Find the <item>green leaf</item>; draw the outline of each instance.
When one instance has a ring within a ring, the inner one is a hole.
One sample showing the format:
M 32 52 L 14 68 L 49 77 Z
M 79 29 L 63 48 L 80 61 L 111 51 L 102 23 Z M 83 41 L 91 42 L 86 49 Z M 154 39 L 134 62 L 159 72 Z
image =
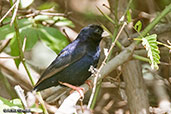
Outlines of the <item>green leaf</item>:
M 20 39 L 22 43 L 24 38 L 24 37 L 28 37 L 28 40 L 26 42 L 26 50 L 30 50 L 34 45 L 36 42 L 38 38 L 38 34 L 36 38 L 36 34 L 37 34 L 35 30 L 33 30 L 34 28 L 31 29 L 32 26 L 31 21 L 30 21 L 27 19 L 21 19 L 23 20 L 19 20 L 18 23 L 20 35 Z M 6 25 L 1 28 L 0 29 L 1 34 L 0 36 L 0 40 L 8 38 L 14 38 L 10 41 L 11 55 L 14 56 L 19 56 L 19 51 L 18 44 L 15 33 L 14 26 L 10 26 L 9 24 L 7 25 Z M 18 69 L 19 63 L 20 65 L 20 60 L 18 59 L 14 59 L 15 63 Z
M 0 36 L 0 40 L 7 39 L 5 38 L 10 38 L 14 37 L 15 34 L 14 25 L 10 26 L 8 23 L 7 25 L 5 25 L 1 27 L 0 26 L 0 31 L 1 35 Z M 21 30 L 31 26 L 31 22 L 27 19 L 22 19 L 18 21 L 19 30 L 21 31 Z M 10 20 L 10 18 L 6 19 L 4 19 L 6 20 L 2 22 L 9 22 Z
M 22 30 L 20 34 L 20 36 L 23 40 L 26 36 L 26 44 L 25 49 L 26 51 L 31 50 L 34 45 L 35 45 L 38 40 L 38 34 L 39 30 L 38 32 L 37 28 L 25 28 L 27 29 Z
M 40 10 L 49 9 L 53 7 L 58 7 L 58 4 L 55 2 L 47 1 L 49 2 L 46 2 L 42 4 L 37 8 Z
M 36 108 L 31 108 L 31 112 L 40 113 L 42 113 L 44 111 L 40 108 L 38 108 L 34 107 Z
M 75 27 L 73 23 L 71 22 L 73 21 L 68 20 L 68 19 L 61 16 L 55 16 L 54 15 L 53 20 L 56 21 L 55 25 L 58 26 L 66 26 Z
M 13 104 L 8 100 L 0 96 L 0 102 L 1 100 L 0 105 L 3 104 L 5 104 L 9 106 L 9 107 L 16 106 Z
M 73 22 L 64 17 L 60 16 L 55 16 L 51 17 L 47 15 L 36 15 L 38 16 L 34 16 L 36 17 L 32 20 L 37 21 L 44 21 L 50 24 L 53 24 L 57 26 L 67 26 L 74 27 L 74 24 L 72 23 Z
M 152 34 L 152 35 L 147 36 L 144 38 L 142 38 L 142 45 L 145 46 L 146 50 L 148 53 L 148 57 L 150 58 L 150 62 L 149 63 L 151 64 L 151 68 L 154 69 L 158 69 L 158 65 L 160 62 L 160 55 L 159 54 L 160 52 L 157 45 L 157 35 L 156 34 Z
M 15 35 L 11 41 L 10 41 L 11 55 L 14 56 L 18 56 L 18 58 L 20 53 L 19 52 L 18 44 L 16 36 Z M 18 68 L 21 61 L 19 60 L 21 59 L 14 59 L 15 63 L 17 67 Z
M 20 35 L 20 39 L 21 45 L 22 47 L 22 43 L 25 37 L 27 38 L 26 41 L 26 48 L 25 46 L 26 51 L 29 50 L 31 50 L 38 40 L 38 36 L 39 37 L 53 50 L 57 53 L 58 53 L 69 43 L 65 36 L 58 30 L 54 28 L 50 27 L 45 27 L 39 24 L 36 24 L 36 21 L 49 21 L 53 22 L 59 26 L 67 26 L 65 25 L 72 27 L 74 26 L 72 22 L 64 17 L 58 16 L 50 17 L 52 16 L 37 16 L 34 18 L 24 19 L 18 20 L 18 24 Z M 11 54 L 12 56 L 16 56 L 19 57 L 19 52 L 18 43 L 15 34 L 14 25 L 12 26 L 8 25 L 4 25 L 4 26 L 0 28 L 0 34 L 1 32 L 0 39 L 1 40 L 8 38 L 13 38 L 10 42 Z M 17 69 L 21 61 L 18 59 L 14 59 Z M 3 21 L 4 22 L 10 22 L 10 18 L 8 18 Z M 35 25 L 37 26 L 34 26 Z
M 46 15 L 38 15 L 34 17 L 34 21 L 41 21 L 50 20 L 50 17 Z
M 11 102 L 9 103 L 11 103 L 15 106 L 17 106 L 21 108 L 23 107 L 22 104 L 21 100 L 19 99 L 13 99 L 9 101 Z
M 142 28 L 142 24 L 141 21 L 139 21 L 135 24 L 134 29 L 139 32 L 140 32 Z
M 25 9 L 26 8 L 32 4 L 34 0 L 20 0 L 20 4 L 19 5 L 21 9 Z
M 15 99 L 11 100 L 11 101 L 6 99 L 2 97 L 0 97 L 0 114 L 8 114 L 4 112 L 3 109 L 23 109 L 23 107 L 21 103 L 21 100 L 19 99 Z M 22 113 L 16 113 L 19 114 L 24 114 Z
M 65 36 L 58 30 L 54 28 L 50 27 L 43 27 L 38 30 L 40 30 L 39 35 L 39 36 L 46 44 L 48 46 L 57 53 L 58 53 L 69 43 Z
M 132 20 L 131 14 L 129 9 L 127 12 L 127 20 L 129 24 Z

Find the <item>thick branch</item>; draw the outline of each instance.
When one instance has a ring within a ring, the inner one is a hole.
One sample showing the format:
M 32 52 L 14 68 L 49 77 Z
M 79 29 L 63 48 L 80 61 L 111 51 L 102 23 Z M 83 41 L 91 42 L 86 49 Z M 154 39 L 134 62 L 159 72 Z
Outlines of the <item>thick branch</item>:
M 128 103 L 130 110 L 131 114 L 149 114 L 149 103 L 146 89 L 143 78 L 140 63 L 139 64 L 138 60 L 131 60 L 122 65 L 123 77 L 126 84 L 126 92 L 128 99 Z

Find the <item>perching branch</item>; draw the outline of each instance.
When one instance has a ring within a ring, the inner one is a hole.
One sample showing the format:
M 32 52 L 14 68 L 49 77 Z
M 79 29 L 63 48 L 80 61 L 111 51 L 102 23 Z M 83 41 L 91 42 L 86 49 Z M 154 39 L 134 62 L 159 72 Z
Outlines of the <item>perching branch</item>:
M 133 44 L 132 44 L 118 55 L 107 63 L 102 69 L 100 72 L 101 76 L 98 80 L 101 80 L 102 79 L 108 74 L 119 66 L 121 65 L 128 60 L 130 60 L 128 59 L 132 57 L 131 56 L 136 45 L 134 42 Z M 76 92 L 74 92 L 69 96 L 66 98 L 67 100 L 63 102 L 65 103 L 60 106 L 65 107 L 65 108 L 60 108 L 59 106 L 60 111 L 59 109 L 60 112 L 64 112 L 64 114 L 66 113 L 66 110 L 64 109 L 68 108 L 71 108 L 70 102 L 67 101 L 73 101 L 72 104 L 73 107 L 72 108 L 75 108 L 71 110 L 77 111 L 76 110 L 75 107 L 73 106 L 75 106 L 77 102 L 80 98 L 80 97 L 79 93 L 75 91 Z M 86 84 L 84 84 L 80 87 L 84 88 L 84 93 L 88 91 L 89 90 L 89 86 Z M 92 76 L 87 80 L 92 80 L 90 81 L 94 82 L 95 77 L 93 76 Z M 75 100 L 71 100 L 69 99 L 73 99 L 73 98 L 73 96 Z M 71 95 L 72 97 L 70 97 Z M 73 105 L 74 103 L 75 105 Z M 67 113 L 68 114 L 68 111 Z
M 106 56 L 102 63 L 100 67 L 95 75 L 95 79 L 93 85 L 94 85 L 91 96 L 90 97 L 89 103 L 88 104 L 88 108 L 90 108 L 90 106 L 91 106 L 94 95 L 96 89 L 97 81 L 98 78 L 102 76 L 99 75 L 101 75 L 99 71 L 101 71 L 101 70 L 104 66 L 107 61 L 108 57 L 109 57 L 111 52 L 114 47 L 116 42 L 118 39 L 126 24 L 127 23 L 124 23 L 119 32 L 115 39 L 110 48 L 107 52 L 107 55 L 104 56 Z

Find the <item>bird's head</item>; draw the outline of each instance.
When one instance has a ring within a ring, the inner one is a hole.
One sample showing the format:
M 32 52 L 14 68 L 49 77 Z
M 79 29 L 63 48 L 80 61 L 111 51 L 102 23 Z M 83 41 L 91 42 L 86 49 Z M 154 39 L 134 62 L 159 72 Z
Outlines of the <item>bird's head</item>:
M 101 26 L 93 24 L 89 25 L 88 26 L 83 28 L 80 33 L 81 37 L 82 35 L 82 40 L 87 40 L 91 39 L 91 40 L 99 42 L 102 38 L 102 36 L 103 30 Z

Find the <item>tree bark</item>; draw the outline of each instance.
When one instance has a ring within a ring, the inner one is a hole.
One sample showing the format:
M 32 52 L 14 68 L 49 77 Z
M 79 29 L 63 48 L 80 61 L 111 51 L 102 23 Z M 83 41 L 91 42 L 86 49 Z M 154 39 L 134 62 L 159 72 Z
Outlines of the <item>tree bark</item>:
M 141 67 L 138 60 L 133 60 L 126 62 L 122 67 L 123 74 L 123 78 L 126 84 L 126 92 L 127 96 L 128 104 L 130 111 L 131 114 L 149 114 L 149 105 L 147 93 L 143 78 L 142 76 Z

